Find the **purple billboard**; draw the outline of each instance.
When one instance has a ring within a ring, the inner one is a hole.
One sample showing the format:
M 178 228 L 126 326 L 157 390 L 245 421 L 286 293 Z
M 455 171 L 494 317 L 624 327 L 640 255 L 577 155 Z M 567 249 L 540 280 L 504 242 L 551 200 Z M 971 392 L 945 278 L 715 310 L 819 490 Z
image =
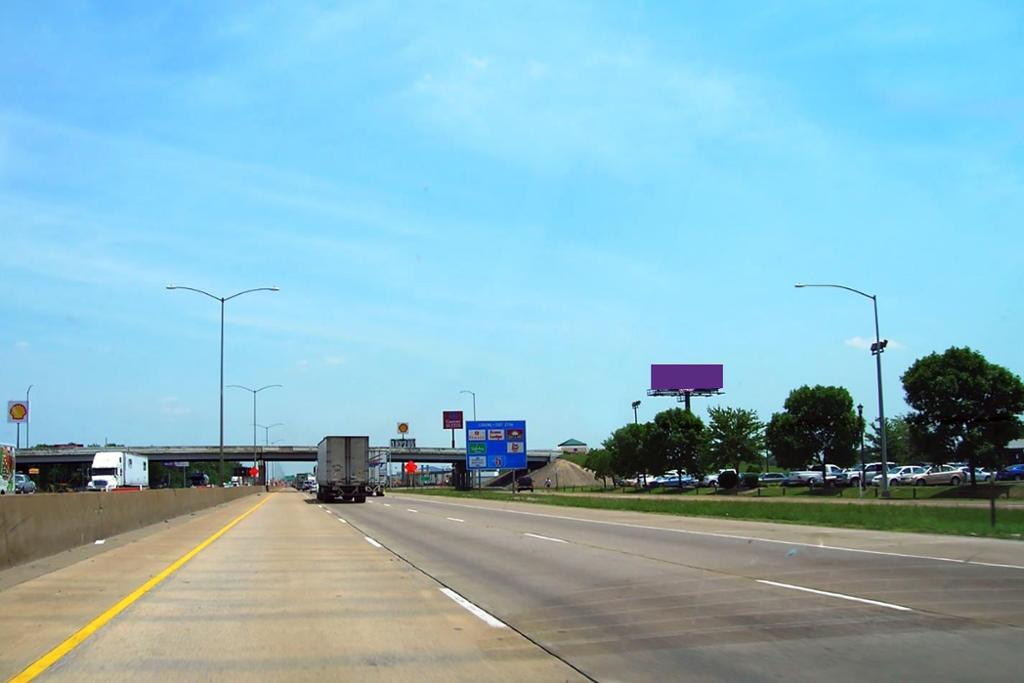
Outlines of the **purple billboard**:
M 719 364 L 651 364 L 651 382 L 650 387 L 652 391 L 718 390 L 724 388 L 723 375 L 723 365 Z

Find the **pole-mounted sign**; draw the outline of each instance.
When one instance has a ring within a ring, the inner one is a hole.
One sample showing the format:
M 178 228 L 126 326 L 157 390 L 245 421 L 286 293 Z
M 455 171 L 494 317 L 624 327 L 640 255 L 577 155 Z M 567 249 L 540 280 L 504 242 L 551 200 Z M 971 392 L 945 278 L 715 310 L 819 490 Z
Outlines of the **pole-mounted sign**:
M 7 423 L 27 423 L 29 418 L 29 402 L 20 400 L 8 401 L 7 414 Z

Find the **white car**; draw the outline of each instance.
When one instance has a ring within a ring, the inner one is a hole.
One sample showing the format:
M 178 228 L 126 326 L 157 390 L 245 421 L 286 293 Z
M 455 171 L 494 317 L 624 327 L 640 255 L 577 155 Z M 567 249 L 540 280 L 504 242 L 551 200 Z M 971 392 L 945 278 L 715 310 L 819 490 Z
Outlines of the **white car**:
M 906 475 L 910 475 L 916 466 L 895 466 L 888 469 L 887 477 L 889 486 L 897 486 L 903 483 L 902 477 Z M 878 474 L 871 480 L 872 486 L 881 486 L 883 479 L 883 474 Z M 916 467 L 923 472 L 924 468 Z

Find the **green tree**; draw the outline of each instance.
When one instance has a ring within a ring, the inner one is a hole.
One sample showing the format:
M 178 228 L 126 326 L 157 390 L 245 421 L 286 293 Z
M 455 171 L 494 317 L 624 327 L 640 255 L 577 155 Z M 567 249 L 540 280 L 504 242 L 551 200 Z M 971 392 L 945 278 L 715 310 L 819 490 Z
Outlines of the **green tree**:
M 641 450 L 643 445 L 645 429 L 642 425 L 630 423 L 616 430 L 603 442 L 602 446 L 609 454 L 611 470 L 621 476 L 640 476 L 645 472 L 641 457 Z
M 607 478 L 613 475 L 612 465 L 610 453 L 605 448 L 591 449 L 586 455 L 584 467 L 594 472 L 595 476 L 601 478 L 604 485 L 607 485 Z
M 740 472 L 740 463 L 745 462 L 759 462 L 764 446 L 764 424 L 759 419 L 756 411 L 742 408 L 724 408 L 712 407 L 707 410 L 710 420 L 707 427 L 706 456 L 702 463 L 709 469 L 719 469 L 731 466 Z
M 905 416 L 898 416 L 894 418 L 886 418 L 887 462 L 891 464 L 903 464 L 928 458 L 917 449 L 911 438 L 910 424 Z M 865 435 L 865 458 L 876 460 L 880 458 L 881 448 L 881 438 L 877 420 L 870 422 L 870 428 Z
M 681 478 L 683 472 L 696 472 L 699 467 L 698 459 L 703 447 L 704 439 L 704 425 L 702 420 L 692 413 L 681 408 L 674 408 L 658 413 L 648 428 L 647 440 L 652 451 L 660 452 L 660 456 L 652 454 L 652 460 L 659 464 L 662 471 L 670 469 L 678 471 Z
M 850 466 L 855 460 L 859 438 L 859 422 L 853 408 L 853 401 L 848 391 L 841 387 L 817 385 L 813 387 L 803 386 L 792 391 L 784 404 L 784 412 L 773 414 L 765 433 L 767 444 L 779 465 L 788 469 L 799 469 L 814 464 L 820 465 L 824 482 L 828 482 L 826 465 L 830 463 L 840 466 Z
M 1022 432 L 1020 414 L 1024 412 L 1024 382 L 1006 368 L 989 362 L 982 354 L 969 348 L 952 347 L 941 354 L 933 353 L 917 360 L 901 377 L 907 401 L 914 411 L 908 416 L 911 438 L 918 447 L 943 459 L 966 461 L 970 465 L 972 485 L 976 483 L 974 472 L 976 465 L 999 466 L 1003 447 Z

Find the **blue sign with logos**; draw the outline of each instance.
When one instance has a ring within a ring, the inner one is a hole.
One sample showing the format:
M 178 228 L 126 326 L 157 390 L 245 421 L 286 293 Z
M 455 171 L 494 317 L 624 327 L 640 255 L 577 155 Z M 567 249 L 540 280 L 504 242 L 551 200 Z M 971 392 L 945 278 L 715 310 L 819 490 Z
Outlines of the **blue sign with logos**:
M 525 421 L 466 421 L 467 469 L 523 469 L 527 468 L 526 433 Z

